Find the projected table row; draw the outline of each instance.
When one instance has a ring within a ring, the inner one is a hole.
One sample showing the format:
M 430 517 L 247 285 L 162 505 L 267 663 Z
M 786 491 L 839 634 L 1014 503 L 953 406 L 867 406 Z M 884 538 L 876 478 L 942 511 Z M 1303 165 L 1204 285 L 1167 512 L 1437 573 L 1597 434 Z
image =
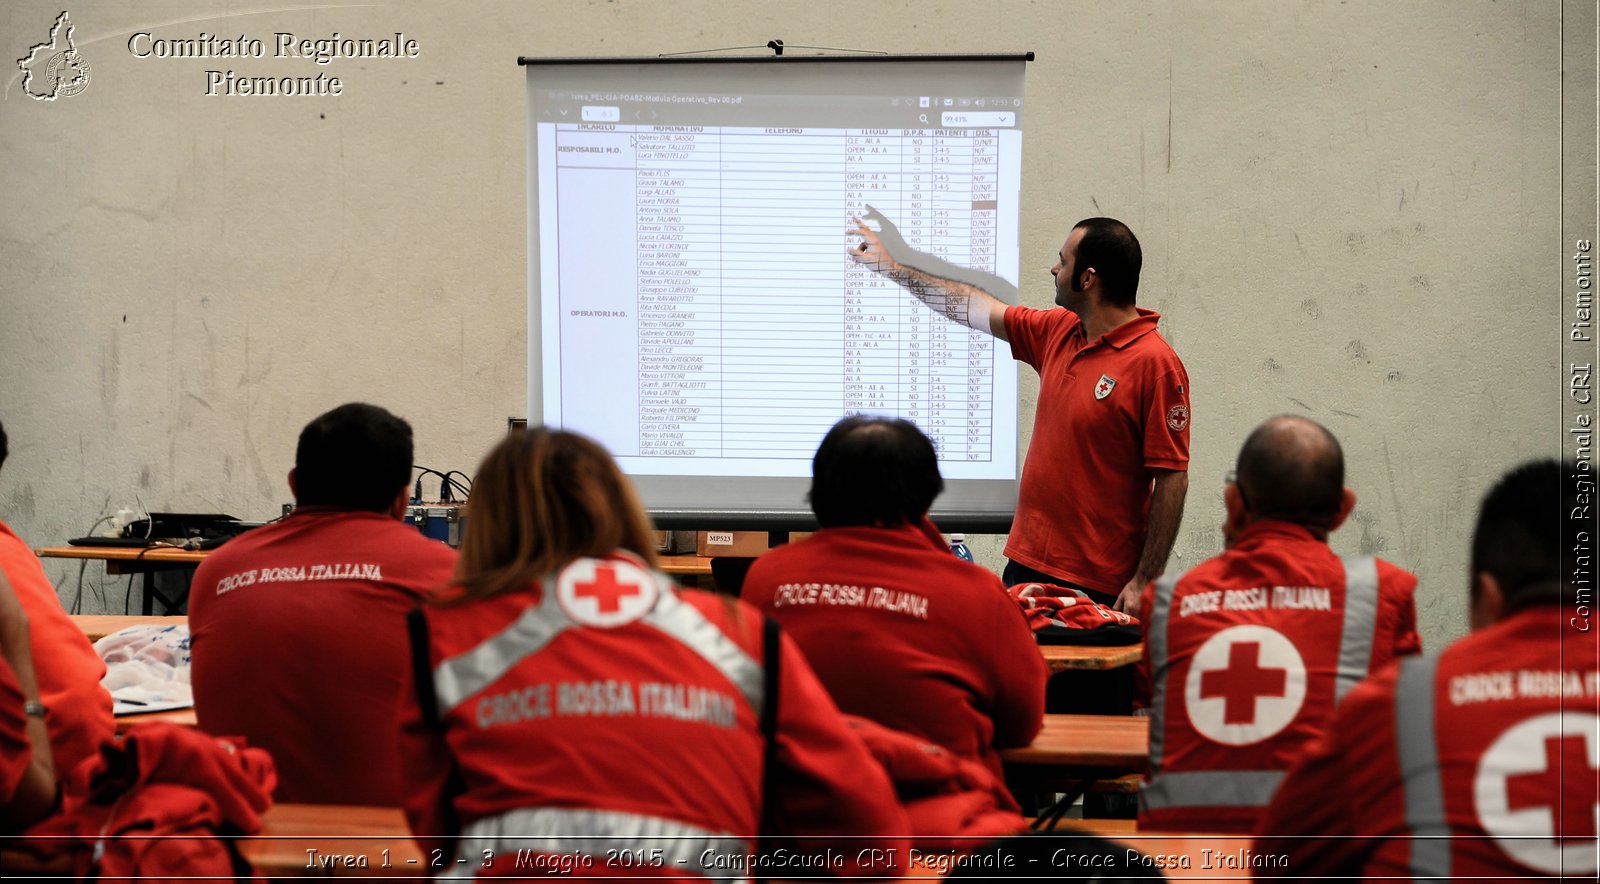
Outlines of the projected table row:
M 841 323 L 751 320 L 698 330 L 678 320 L 640 320 L 637 449 L 617 453 L 673 457 L 705 456 L 810 459 L 821 436 L 842 416 L 855 413 L 903 417 L 927 431 L 946 460 L 990 461 L 994 388 L 992 338 L 941 321 L 947 328 L 931 333 L 852 322 Z

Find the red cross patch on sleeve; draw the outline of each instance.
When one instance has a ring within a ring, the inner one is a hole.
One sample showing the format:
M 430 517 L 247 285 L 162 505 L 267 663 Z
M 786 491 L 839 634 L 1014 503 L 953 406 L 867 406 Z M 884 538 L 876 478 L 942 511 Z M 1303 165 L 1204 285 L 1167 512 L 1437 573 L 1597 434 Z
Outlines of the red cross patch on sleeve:
M 1183 404 L 1178 404 L 1173 406 L 1168 410 L 1166 419 L 1169 428 L 1176 432 L 1182 432 L 1189 424 L 1189 408 Z

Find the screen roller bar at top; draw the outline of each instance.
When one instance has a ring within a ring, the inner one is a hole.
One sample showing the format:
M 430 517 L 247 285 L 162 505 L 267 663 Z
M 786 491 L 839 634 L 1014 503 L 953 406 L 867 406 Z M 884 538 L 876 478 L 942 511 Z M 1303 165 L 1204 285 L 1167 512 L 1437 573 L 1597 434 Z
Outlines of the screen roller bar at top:
M 662 64 L 691 63 L 702 64 L 763 62 L 770 63 L 904 62 L 911 61 L 963 62 L 970 61 L 1034 61 L 1036 56 L 1032 50 L 1018 53 L 978 53 L 863 55 L 755 55 L 721 56 L 693 55 L 686 56 L 560 57 L 547 58 L 519 56 L 516 63 L 520 66 L 537 65 L 640 64 Z

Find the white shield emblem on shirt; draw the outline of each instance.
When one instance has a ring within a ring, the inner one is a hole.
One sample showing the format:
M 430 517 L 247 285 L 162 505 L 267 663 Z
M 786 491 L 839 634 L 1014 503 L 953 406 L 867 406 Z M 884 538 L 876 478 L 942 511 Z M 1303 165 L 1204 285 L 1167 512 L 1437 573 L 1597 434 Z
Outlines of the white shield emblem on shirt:
M 1102 400 L 1109 396 L 1117 384 L 1117 380 L 1106 375 L 1102 374 L 1094 389 L 1095 399 Z

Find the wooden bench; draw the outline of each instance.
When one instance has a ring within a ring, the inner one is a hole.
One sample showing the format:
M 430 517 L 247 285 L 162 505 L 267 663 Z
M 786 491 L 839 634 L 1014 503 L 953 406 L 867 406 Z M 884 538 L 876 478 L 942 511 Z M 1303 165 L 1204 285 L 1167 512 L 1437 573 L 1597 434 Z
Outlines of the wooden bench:
M 263 877 L 420 877 L 429 873 L 426 859 L 411 835 L 400 808 L 294 804 L 278 804 L 266 812 L 260 834 L 239 839 L 240 850 Z M 0 852 L 0 867 L 8 878 L 18 875 L 64 877 L 72 875 L 70 863 L 66 858 L 46 863 L 7 844 Z

